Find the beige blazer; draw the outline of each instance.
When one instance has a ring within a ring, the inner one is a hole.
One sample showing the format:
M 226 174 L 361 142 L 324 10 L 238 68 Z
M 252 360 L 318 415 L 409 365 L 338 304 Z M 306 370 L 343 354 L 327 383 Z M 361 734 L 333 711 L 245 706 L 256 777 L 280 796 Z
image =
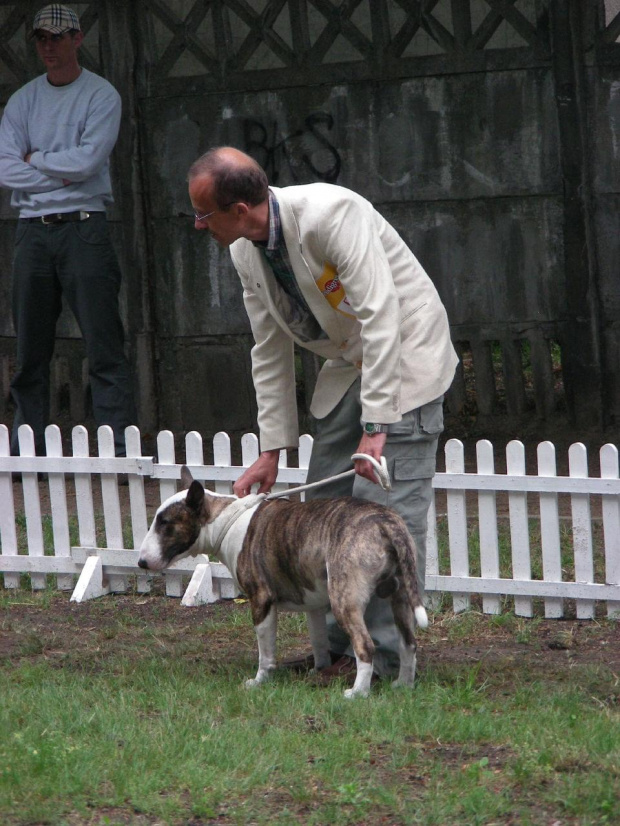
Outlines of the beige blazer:
M 271 188 L 279 203 L 283 234 L 296 280 L 325 337 L 307 339 L 293 317 L 290 301 L 278 284 L 261 251 L 245 238 L 230 245 L 232 260 L 244 287 L 244 299 L 256 344 L 252 351 L 252 370 L 258 405 L 261 449 L 266 450 L 297 445 L 299 436 L 295 384 L 294 342 L 327 359 L 320 372 L 311 405 L 313 415 L 321 419 L 334 408 L 361 372 L 362 420 L 387 424 L 401 420 L 402 414 L 435 399 L 449 388 L 458 360 L 450 339 L 447 313 L 432 282 L 404 241 L 366 199 L 343 187 L 318 183 L 284 188 Z

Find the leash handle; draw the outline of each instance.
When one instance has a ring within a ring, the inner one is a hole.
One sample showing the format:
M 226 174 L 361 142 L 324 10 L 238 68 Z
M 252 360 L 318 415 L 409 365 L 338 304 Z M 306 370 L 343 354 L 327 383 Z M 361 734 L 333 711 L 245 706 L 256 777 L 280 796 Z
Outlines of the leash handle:
M 387 492 L 391 491 L 392 487 L 385 456 L 381 456 L 380 462 L 370 455 L 358 453 L 352 455 L 351 459 L 355 460 L 359 459 L 369 461 L 373 466 L 378 482 L 382 488 Z

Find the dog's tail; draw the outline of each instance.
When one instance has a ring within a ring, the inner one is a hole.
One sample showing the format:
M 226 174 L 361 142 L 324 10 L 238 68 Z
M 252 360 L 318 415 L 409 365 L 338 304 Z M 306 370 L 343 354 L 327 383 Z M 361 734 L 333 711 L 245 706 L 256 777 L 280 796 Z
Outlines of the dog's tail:
M 416 558 L 417 553 L 414 541 L 403 520 L 395 515 L 397 519 L 391 520 L 386 526 L 386 534 L 395 552 L 400 572 L 408 599 L 414 614 L 417 625 L 423 629 L 428 627 L 428 615 L 420 597 L 418 589 L 417 568 Z

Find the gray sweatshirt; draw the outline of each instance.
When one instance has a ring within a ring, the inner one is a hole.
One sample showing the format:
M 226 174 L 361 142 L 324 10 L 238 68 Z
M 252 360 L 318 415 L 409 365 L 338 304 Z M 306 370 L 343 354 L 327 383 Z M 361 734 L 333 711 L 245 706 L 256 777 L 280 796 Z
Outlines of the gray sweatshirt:
M 79 77 L 70 84 L 58 87 L 50 85 L 45 74 L 28 83 L 12 95 L 6 105 L 0 126 L 0 186 L 13 190 L 11 204 L 19 210 L 20 217 L 36 217 L 49 212 L 103 211 L 112 198 L 109 170 L 109 157 L 118 136 L 121 112 L 121 99 L 114 87 L 103 78 L 83 68 Z M 32 153 L 29 164 L 22 159 L 28 152 Z

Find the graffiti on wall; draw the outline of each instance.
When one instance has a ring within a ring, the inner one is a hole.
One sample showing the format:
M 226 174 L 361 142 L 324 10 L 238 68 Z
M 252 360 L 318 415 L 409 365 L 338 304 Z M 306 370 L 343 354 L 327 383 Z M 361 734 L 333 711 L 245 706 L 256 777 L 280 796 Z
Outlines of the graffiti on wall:
M 281 178 L 284 182 L 303 183 L 314 180 L 332 183 L 337 181 L 341 168 L 341 158 L 338 151 L 325 133 L 332 130 L 334 123 L 333 115 L 326 112 L 314 112 L 304 119 L 304 126 L 283 137 L 278 123 L 274 121 L 268 125 L 256 119 L 243 119 L 243 132 L 245 151 L 256 159 L 265 170 L 271 183 L 276 185 Z

